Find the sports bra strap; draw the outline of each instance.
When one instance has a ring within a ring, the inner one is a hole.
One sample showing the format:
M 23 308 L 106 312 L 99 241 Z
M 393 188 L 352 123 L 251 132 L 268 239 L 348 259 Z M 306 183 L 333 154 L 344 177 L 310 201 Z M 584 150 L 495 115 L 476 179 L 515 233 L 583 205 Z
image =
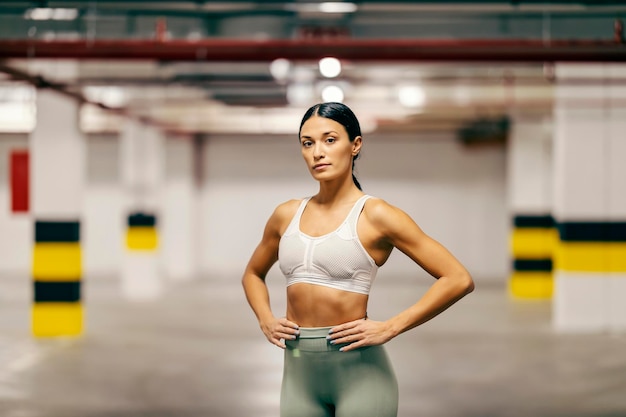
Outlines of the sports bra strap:
M 367 195 L 364 195 L 357 201 L 348 216 L 347 221 L 351 228 L 351 232 L 353 236 L 357 237 L 357 222 L 360 215 L 364 207 L 365 203 L 371 196 Z

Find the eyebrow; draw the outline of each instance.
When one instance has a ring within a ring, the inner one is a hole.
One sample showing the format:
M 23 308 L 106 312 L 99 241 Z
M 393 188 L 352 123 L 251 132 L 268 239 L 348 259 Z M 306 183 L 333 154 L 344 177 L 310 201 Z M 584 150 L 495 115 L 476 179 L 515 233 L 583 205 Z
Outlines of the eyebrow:
M 338 135 L 338 132 L 334 131 L 330 130 L 332 131 L 325 132 L 321 135 L 324 136 L 328 135 L 332 133 Z M 299 138 L 304 139 L 311 139 L 312 137 L 307 135 L 303 135 Z

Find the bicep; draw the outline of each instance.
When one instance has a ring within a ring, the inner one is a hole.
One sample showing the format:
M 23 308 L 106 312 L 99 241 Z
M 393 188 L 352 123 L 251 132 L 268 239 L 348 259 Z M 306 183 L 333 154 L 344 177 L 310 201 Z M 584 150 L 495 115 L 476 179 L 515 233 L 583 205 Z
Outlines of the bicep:
M 260 242 L 255 249 L 250 259 L 246 268 L 246 273 L 250 273 L 264 279 L 266 274 L 278 259 L 278 250 L 280 239 L 280 226 L 281 222 L 280 215 L 275 212 L 268 221 L 265 227 L 262 238 Z
M 279 239 L 273 238 L 274 237 L 267 239 L 264 237 L 255 249 L 248 263 L 246 270 L 248 272 L 258 276 L 263 279 L 270 269 L 278 259 L 278 243 Z
M 390 244 L 405 254 L 435 278 L 452 275 L 466 270 L 458 260 L 457 260 L 447 248 L 424 232 L 409 215 L 398 209 L 391 207 L 384 220 L 385 235 Z

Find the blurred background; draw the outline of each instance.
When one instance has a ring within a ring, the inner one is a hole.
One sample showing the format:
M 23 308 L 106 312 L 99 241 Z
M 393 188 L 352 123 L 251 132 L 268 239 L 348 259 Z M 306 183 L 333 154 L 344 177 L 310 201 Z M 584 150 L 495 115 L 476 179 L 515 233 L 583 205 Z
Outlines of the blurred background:
M 265 340 L 245 300 L 239 279 L 272 211 L 280 202 L 316 194 L 317 187 L 300 156 L 297 133 L 305 109 L 321 101 L 340 101 L 353 108 L 361 123 L 365 144 L 355 171 L 365 191 L 401 208 L 464 263 L 476 282 L 475 292 L 438 318 L 388 343 L 401 387 L 400 416 L 626 416 L 626 306 L 626 125 L 626 50 L 623 23 L 626 1 L 218 1 L 0 1 L 0 413 L 6 417 L 91 416 L 277 416 L 283 353 Z M 379 271 L 370 299 L 372 319 L 385 320 L 416 301 L 433 279 L 397 250 Z M 274 266 L 267 279 L 276 316 L 284 314 L 284 279 Z

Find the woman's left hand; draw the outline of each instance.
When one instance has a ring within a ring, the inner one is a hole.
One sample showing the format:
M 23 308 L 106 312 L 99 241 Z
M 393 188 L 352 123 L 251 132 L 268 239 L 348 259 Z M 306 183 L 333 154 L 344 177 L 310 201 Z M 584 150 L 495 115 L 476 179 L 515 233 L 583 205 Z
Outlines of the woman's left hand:
M 347 344 L 339 350 L 345 352 L 360 347 L 367 346 L 380 345 L 385 343 L 393 338 L 392 332 L 388 325 L 384 322 L 375 321 L 367 319 L 360 319 L 354 321 L 345 323 L 334 327 L 330 330 L 328 338 L 332 344 Z

